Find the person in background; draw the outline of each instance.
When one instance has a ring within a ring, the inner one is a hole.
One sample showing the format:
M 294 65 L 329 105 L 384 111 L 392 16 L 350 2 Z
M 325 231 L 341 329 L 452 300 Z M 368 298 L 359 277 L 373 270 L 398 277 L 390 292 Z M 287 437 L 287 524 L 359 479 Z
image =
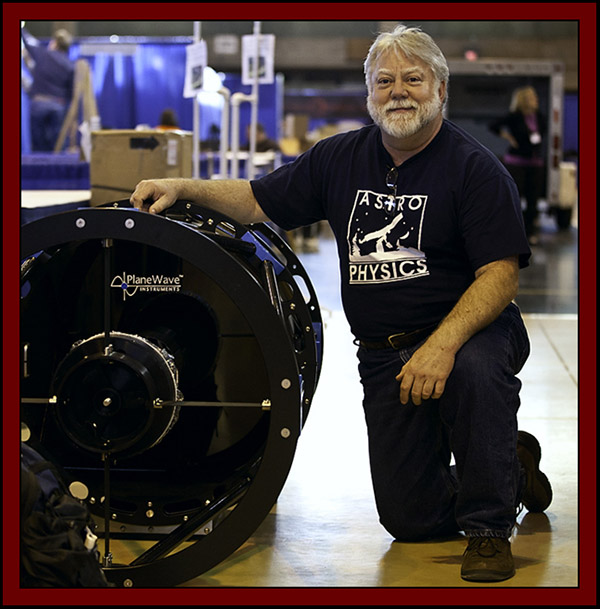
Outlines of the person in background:
M 69 59 L 69 49 L 72 43 L 72 35 L 62 28 L 55 32 L 47 47 L 42 45 L 23 27 L 21 31 L 24 49 L 24 60 L 32 75 L 32 79 L 28 92 L 30 100 L 31 143 L 33 151 L 53 151 L 73 95 L 75 63 Z
M 520 382 L 517 375 L 529 355 L 529 338 L 515 298 L 518 291 L 519 269 L 527 266 L 531 253 L 524 230 L 519 196 L 515 183 L 501 162 L 471 136 L 442 116 L 450 77 L 446 59 L 431 37 L 418 28 L 399 26 L 392 32 L 379 35 L 364 62 L 368 110 L 375 124 L 322 139 L 293 161 L 255 180 L 199 180 L 178 178 L 140 181 L 130 199 L 133 207 L 158 214 L 181 198 L 218 210 L 242 223 L 271 221 L 286 231 L 327 219 L 337 240 L 344 310 L 357 345 L 373 485 L 380 522 L 395 540 L 410 542 L 439 539 L 461 532 L 468 540 L 461 567 L 461 577 L 469 581 L 502 581 L 516 574 L 510 540 L 520 505 L 533 512 L 545 511 L 553 498 L 550 483 L 539 467 L 541 451 L 537 438 L 517 428 Z
M 269 137 L 264 127 L 261 123 L 256 123 L 256 152 L 279 151 L 279 146 L 276 141 L 270 138 Z M 247 141 L 246 145 L 241 148 L 244 150 L 249 150 L 250 146 L 250 139 L 251 125 L 248 125 L 246 131 Z
M 531 86 L 525 86 L 515 90 L 513 94 L 509 113 L 500 119 L 491 123 L 489 127 L 492 132 L 506 140 L 509 144 L 509 149 L 503 157 L 503 162 L 515 180 L 526 205 L 523 211 L 526 233 L 530 243 L 535 246 L 538 242 L 537 230 L 538 206 L 544 172 L 544 165 L 542 143 L 546 133 L 546 119 L 540 111 L 538 96 L 535 89 Z
M 167 108 L 162 111 L 159 119 L 159 123 L 155 129 L 163 131 L 171 130 L 175 130 L 179 129 L 179 124 L 177 116 L 175 111 L 171 108 Z

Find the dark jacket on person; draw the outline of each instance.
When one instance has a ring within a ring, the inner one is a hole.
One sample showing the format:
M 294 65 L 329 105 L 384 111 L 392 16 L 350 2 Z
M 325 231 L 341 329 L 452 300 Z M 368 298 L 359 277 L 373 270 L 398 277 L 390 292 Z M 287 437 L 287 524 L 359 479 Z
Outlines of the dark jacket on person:
M 28 53 L 35 64 L 32 69 L 32 76 L 33 80 L 28 92 L 32 99 L 38 96 L 46 96 L 62 100 L 65 104 L 71 101 L 74 77 L 74 63 L 70 60 L 67 52 L 59 50 L 52 50 L 41 44 L 30 34 L 22 28 L 22 38 Z
M 509 155 L 519 156 L 528 159 L 541 156 L 541 142 L 537 144 L 533 144 L 530 139 L 531 133 L 524 116 L 521 112 L 512 112 L 507 115 L 489 124 L 489 129 L 499 136 L 502 129 L 506 129 L 515 139 L 518 144 L 518 148 L 510 147 L 508 151 Z M 543 141 L 546 130 L 546 124 L 544 116 L 540 112 L 536 112 L 536 116 L 538 131 Z

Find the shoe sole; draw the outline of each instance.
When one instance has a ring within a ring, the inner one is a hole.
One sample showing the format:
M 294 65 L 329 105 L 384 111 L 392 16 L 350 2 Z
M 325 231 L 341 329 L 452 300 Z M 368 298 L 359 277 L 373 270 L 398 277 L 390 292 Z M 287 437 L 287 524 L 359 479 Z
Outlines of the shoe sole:
M 461 578 L 467 581 L 480 582 L 494 582 L 503 581 L 514 576 L 516 572 L 514 568 L 511 572 L 499 572 L 491 573 L 485 570 L 478 570 L 465 573 L 461 573 Z
M 550 505 L 553 496 L 551 487 L 548 479 L 544 473 L 539 470 L 539 465 L 541 458 L 541 448 L 536 438 L 532 435 L 523 431 L 518 431 L 518 456 L 525 469 L 527 478 L 526 482 L 526 486 L 523 492 L 522 501 L 529 512 L 536 513 L 542 512 Z

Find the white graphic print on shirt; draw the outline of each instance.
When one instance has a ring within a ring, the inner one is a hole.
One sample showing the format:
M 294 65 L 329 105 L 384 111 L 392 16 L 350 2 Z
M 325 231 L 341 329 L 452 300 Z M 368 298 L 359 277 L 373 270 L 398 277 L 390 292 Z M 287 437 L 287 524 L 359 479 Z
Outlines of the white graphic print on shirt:
M 349 266 L 349 284 L 369 284 L 395 282 L 429 275 L 426 256 L 420 249 L 422 226 L 428 195 L 402 195 L 394 196 L 360 189 L 357 193 L 348 228 Z

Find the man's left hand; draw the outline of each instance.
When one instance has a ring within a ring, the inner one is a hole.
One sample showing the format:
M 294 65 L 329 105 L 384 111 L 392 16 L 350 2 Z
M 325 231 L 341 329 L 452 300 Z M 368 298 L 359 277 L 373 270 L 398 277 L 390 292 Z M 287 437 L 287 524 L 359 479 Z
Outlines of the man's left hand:
M 442 350 L 438 347 L 429 346 L 428 341 L 419 348 L 402 368 L 396 379 L 400 382 L 400 403 L 407 404 L 411 398 L 414 405 L 420 405 L 424 399 L 438 399 L 443 393 L 447 379 L 453 369 L 455 358 L 454 353 Z

